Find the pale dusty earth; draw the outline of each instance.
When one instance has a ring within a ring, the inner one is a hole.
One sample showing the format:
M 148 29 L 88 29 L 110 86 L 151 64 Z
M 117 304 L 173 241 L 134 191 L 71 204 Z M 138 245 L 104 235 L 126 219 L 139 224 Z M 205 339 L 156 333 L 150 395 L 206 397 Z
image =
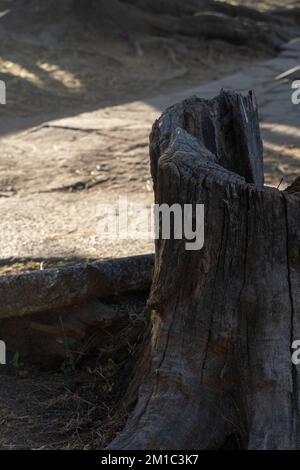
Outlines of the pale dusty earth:
M 0 275 L 30 269 L 43 269 L 80 260 L 122 256 L 153 251 L 153 243 L 142 240 L 104 240 L 98 237 L 98 225 L 101 220 L 99 205 L 113 203 L 121 196 L 127 196 L 131 203 L 143 203 L 150 207 L 153 199 L 149 167 L 148 138 L 152 123 L 166 107 L 192 94 L 207 98 L 216 95 L 222 86 L 244 91 L 253 88 L 258 99 L 264 143 L 266 183 L 282 188 L 299 173 L 300 145 L 300 107 L 291 104 L 291 77 L 276 79 L 281 74 L 298 65 L 300 58 L 300 44 L 296 41 L 288 46 L 277 58 L 266 57 L 244 48 L 233 47 L 217 41 L 201 43 L 194 52 L 194 59 L 186 60 L 184 50 L 173 53 L 172 44 L 167 46 L 159 40 L 140 49 L 130 42 L 94 37 L 90 30 L 70 43 L 64 40 L 64 31 L 57 35 L 53 28 L 42 29 L 38 35 L 22 30 L 1 31 L 1 15 L 9 6 L 9 1 L 0 1 L 0 79 L 7 83 L 7 104 L 0 106 L 0 234 Z M 81 369 L 71 376 L 55 371 L 32 369 L 22 357 L 13 365 L 1 369 L 0 449 L 41 448 L 93 448 L 107 432 L 102 422 L 113 421 L 116 397 L 112 393 L 116 364 L 97 363 Z M 231 3 L 243 3 L 265 9 L 275 5 L 282 5 L 281 1 L 239 1 Z M 130 220 L 137 219 L 131 210 Z M 295 71 L 292 79 L 300 79 Z M 113 423 L 117 430 L 121 423 Z
M 68 263 L 76 260 L 102 258 L 142 253 L 153 251 L 153 242 L 149 240 L 106 240 L 99 236 L 99 224 L 101 220 L 101 204 L 115 203 L 120 196 L 127 196 L 130 203 L 143 203 L 150 208 L 152 201 L 152 184 L 149 171 L 148 136 L 153 122 L 165 107 L 193 93 L 201 95 L 201 85 L 242 72 L 237 88 L 253 88 L 257 92 L 257 71 L 252 72 L 253 79 L 248 81 L 250 65 L 271 59 L 242 47 L 235 47 L 218 41 L 200 42 L 193 59 L 185 59 L 184 51 L 174 53 L 171 43 L 167 48 L 158 37 L 156 42 L 140 47 L 118 38 L 113 42 L 87 31 L 85 35 L 75 38 L 72 43 L 64 41 L 64 35 L 53 34 L 53 26 L 34 35 L 17 29 L 5 33 L 5 38 L 0 44 L 1 77 L 7 84 L 7 104 L 1 105 L 0 144 L 0 218 L 1 222 L 0 263 L 1 273 Z M 267 181 L 276 184 L 281 176 L 287 177 L 295 171 L 285 159 L 283 171 L 269 171 Z M 277 74 L 275 68 L 264 80 L 264 89 L 268 88 Z M 288 149 L 290 161 L 297 153 L 297 149 Z M 257 2 L 262 9 L 277 3 Z M 277 96 L 268 94 L 267 100 L 275 101 Z M 135 212 L 131 211 L 128 219 L 136 220 Z M 9 2 L 2 1 L 0 6 L 4 9 Z M 283 72 L 291 65 L 286 62 Z M 214 95 L 220 90 L 214 86 Z M 282 140 L 281 145 L 291 145 Z M 278 107 L 272 111 L 281 113 Z

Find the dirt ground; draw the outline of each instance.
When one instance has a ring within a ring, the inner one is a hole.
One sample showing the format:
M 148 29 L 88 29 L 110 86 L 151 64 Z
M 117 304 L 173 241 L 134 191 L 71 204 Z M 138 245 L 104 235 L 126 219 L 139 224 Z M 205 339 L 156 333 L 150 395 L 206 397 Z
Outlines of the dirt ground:
M 0 245 L 0 272 L 4 273 L 37 268 L 43 263 L 44 268 L 74 260 L 102 258 L 153 251 L 153 242 L 125 241 L 121 243 L 99 240 L 97 230 L 99 219 L 97 215 L 99 205 L 114 202 L 119 195 L 128 197 L 132 203 L 141 202 L 150 205 L 152 201 L 152 184 L 150 178 L 148 152 L 148 136 L 153 122 L 160 112 L 154 109 L 137 115 L 137 109 L 130 106 L 133 101 L 147 102 L 148 97 L 167 94 L 229 75 L 258 60 L 268 58 L 260 50 L 234 45 L 221 41 L 199 41 L 186 37 L 184 43 L 179 43 L 177 38 L 147 37 L 136 40 L 125 34 L 105 34 L 86 23 L 83 27 L 75 21 L 53 23 L 53 18 L 47 16 L 39 23 L 34 23 L 30 16 L 20 19 L 17 13 L 10 18 L 9 7 L 12 2 L 0 1 L 5 28 L 1 32 L 3 39 L 0 43 L 0 79 L 5 80 L 7 91 L 7 104 L 1 107 L 0 204 L 0 216 L 2 220 L 2 235 Z M 35 8 L 35 14 L 39 16 L 40 3 L 31 1 Z M 60 120 L 73 117 L 72 124 Z M 259 7 L 265 7 L 264 2 L 259 2 Z
M 83 260 L 142 253 L 153 251 L 153 243 L 125 241 L 121 244 L 97 239 L 97 206 L 116 201 L 119 195 L 127 195 L 132 202 L 143 202 L 150 206 L 152 194 L 147 148 L 149 130 L 158 110 L 153 109 L 139 122 L 131 106 L 132 101 L 147 102 L 147 98 L 161 94 L 167 94 L 224 77 L 268 56 L 260 51 L 216 41 L 187 42 L 179 47 L 175 38 L 165 41 L 159 37 L 137 43 L 125 34 L 109 38 L 93 28 L 78 29 L 78 24 L 53 24 L 50 19 L 31 28 L 20 20 L 0 30 L 0 79 L 5 81 L 7 89 L 7 105 L 1 106 L 0 141 L 0 217 L 1 221 L 0 274 L 10 274 L 31 269 L 43 269 Z M 98 448 L 122 426 L 126 415 L 115 414 L 121 393 L 132 372 L 126 368 L 126 358 L 118 364 L 113 361 L 102 362 L 93 358 L 68 374 L 57 365 L 49 370 L 45 365 L 33 365 L 21 357 L 12 356 L 8 367 L 0 368 L 0 449 L 39 448 Z M 265 10 L 283 2 L 271 1 L 235 1 Z M 8 15 L 11 2 L 2 0 L 0 4 L 0 23 Z M 193 57 L 185 55 L 187 48 L 193 51 Z M 136 301 L 140 311 L 146 302 Z
M 132 377 L 135 357 L 139 350 L 146 322 L 146 293 L 133 293 L 105 299 L 103 305 L 115 311 L 120 317 L 119 322 L 105 328 L 93 328 L 82 343 L 74 346 L 70 341 L 71 337 L 63 333 L 64 341 L 62 347 L 57 347 L 45 334 L 40 332 L 40 338 L 31 338 L 38 352 L 34 355 L 28 356 L 17 351 L 9 352 L 6 366 L 1 366 L 0 375 L 0 391 L 1 395 L 0 414 L 0 449 L 91 449 L 102 448 L 123 426 L 128 414 L 123 405 L 123 395 Z M 61 318 L 57 322 L 58 328 Z M 19 321 L 19 328 L 23 328 Z M 27 322 L 24 318 L 21 323 Z M 31 319 L 36 320 L 36 315 Z

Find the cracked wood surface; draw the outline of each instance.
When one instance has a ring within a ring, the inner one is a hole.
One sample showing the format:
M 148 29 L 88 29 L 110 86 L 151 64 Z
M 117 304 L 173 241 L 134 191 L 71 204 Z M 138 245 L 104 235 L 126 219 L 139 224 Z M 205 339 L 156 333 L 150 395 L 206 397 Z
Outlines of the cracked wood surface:
M 291 342 L 300 336 L 299 304 L 300 300 L 300 258 L 299 251 L 300 231 L 299 210 L 300 200 L 297 194 L 261 186 L 261 171 L 256 172 L 251 183 L 247 171 L 252 158 L 257 158 L 255 168 L 261 168 L 261 153 L 240 152 L 238 165 L 237 156 L 239 139 L 243 140 L 243 133 L 235 133 L 236 125 L 230 131 L 218 124 L 224 113 L 214 113 L 213 129 L 203 146 L 203 131 L 207 120 L 201 119 L 201 111 L 215 108 L 215 100 L 203 103 L 195 98 L 168 109 L 154 125 L 151 137 L 151 159 L 156 201 L 160 203 L 205 203 L 205 242 L 203 250 L 190 252 L 185 250 L 185 240 L 158 240 L 156 246 L 155 273 L 148 303 L 152 318 L 152 329 L 147 348 L 148 373 L 141 380 L 137 404 L 124 429 L 108 447 L 114 449 L 213 449 L 223 447 L 229 439 L 233 439 L 236 446 L 247 449 L 299 449 L 299 396 L 300 375 L 291 360 Z M 235 94 L 221 93 L 217 99 L 221 110 L 235 113 L 239 99 L 248 99 L 253 129 L 257 127 L 257 114 L 253 106 L 252 97 L 240 98 Z M 215 143 L 219 139 L 229 140 L 231 152 L 224 156 Z M 185 109 L 196 110 L 189 122 L 184 119 Z M 258 143 L 254 148 L 260 148 L 258 134 L 250 134 Z M 223 166 L 229 162 L 233 172 Z

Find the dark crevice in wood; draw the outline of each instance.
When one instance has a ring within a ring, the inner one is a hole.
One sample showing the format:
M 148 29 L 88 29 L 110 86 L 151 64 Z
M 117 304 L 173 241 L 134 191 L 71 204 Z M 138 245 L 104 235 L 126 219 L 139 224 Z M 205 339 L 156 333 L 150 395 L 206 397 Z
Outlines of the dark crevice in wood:
M 286 247 L 287 269 L 287 281 L 289 297 L 291 314 L 290 321 L 290 345 L 292 345 L 294 338 L 294 320 L 295 314 L 294 305 L 292 284 L 291 277 L 290 256 L 289 247 L 289 226 L 288 205 L 288 201 L 286 195 L 282 191 L 283 203 L 284 201 L 285 216 L 286 234 L 285 232 L 286 242 Z M 297 372 L 292 362 L 291 363 L 292 392 L 291 400 L 292 402 L 292 411 L 291 434 L 290 440 L 293 441 L 294 430 L 296 425 L 296 418 L 295 413 L 299 414 L 298 404 L 296 399 L 297 395 L 297 381 L 296 376 Z

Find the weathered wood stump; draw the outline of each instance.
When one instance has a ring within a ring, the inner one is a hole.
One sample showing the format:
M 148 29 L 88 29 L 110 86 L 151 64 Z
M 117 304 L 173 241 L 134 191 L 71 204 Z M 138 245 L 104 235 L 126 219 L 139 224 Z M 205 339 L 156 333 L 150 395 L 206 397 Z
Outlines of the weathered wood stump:
M 110 449 L 219 449 L 232 437 L 242 449 L 295 449 L 300 447 L 299 412 L 299 370 L 291 361 L 291 343 L 300 337 L 300 194 L 263 186 L 262 148 L 255 101 L 251 91 L 246 97 L 223 91 L 211 102 L 194 97 L 168 109 L 154 125 L 150 141 L 151 166 L 156 202 L 170 204 L 201 203 L 205 204 L 205 243 L 201 251 L 186 251 L 185 240 L 158 240 L 156 244 L 155 274 L 149 301 L 152 326 L 136 376 L 140 383 L 137 403 L 124 429 L 110 445 Z

